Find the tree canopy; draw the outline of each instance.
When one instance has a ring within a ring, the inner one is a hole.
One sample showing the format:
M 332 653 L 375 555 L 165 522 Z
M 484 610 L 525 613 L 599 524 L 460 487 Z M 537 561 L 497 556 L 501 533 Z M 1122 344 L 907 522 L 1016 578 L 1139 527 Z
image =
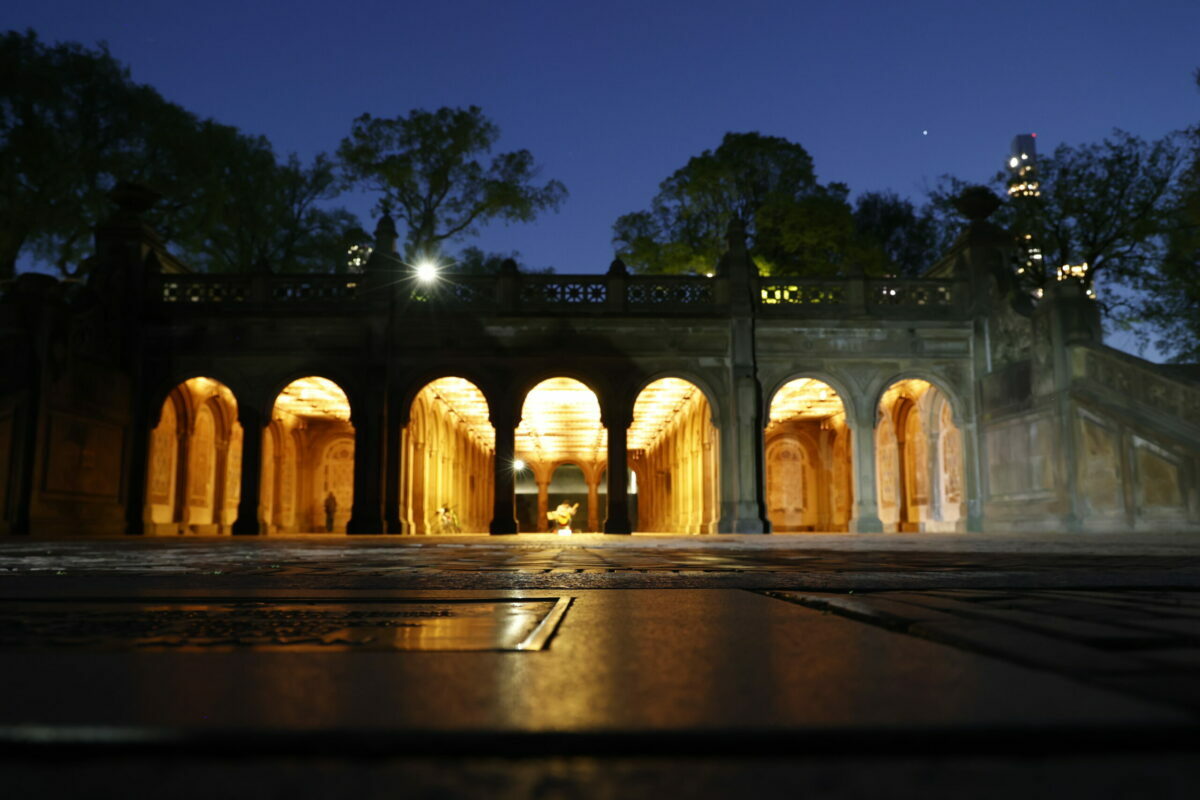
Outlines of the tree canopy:
M 1200 123 L 1183 133 L 1184 150 L 1186 162 L 1174 186 L 1165 225 L 1161 260 L 1154 268 L 1142 271 L 1129 283 L 1134 292 L 1118 309 L 1118 321 L 1137 330 L 1143 342 L 1150 342 L 1171 361 L 1178 363 L 1200 363 Z M 1194 76 L 1200 89 L 1200 70 Z
M 381 193 L 380 210 L 395 214 L 406 226 L 405 253 L 408 258 L 440 252 L 444 242 L 461 240 L 493 221 L 530 222 L 542 211 L 557 209 L 566 198 L 566 189 L 557 179 L 536 185 L 540 170 L 529 151 L 522 149 L 489 156 L 501 132 L 476 106 L 464 109 L 442 107 L 433 112 L 417 109 L 402 117 L 378 118 L 366 113 L 354 120 L 350 135 L 342 141 L 337 153 L 348 184 Z
M 848 187 L 839 183 L 820 184 L 816 178 L 812 159 L 803 146 L 785 139 L 753 133 L 727 133 L 716 150 L 705 150 L 662 182 L 648 210 L 622 215 L 613 226 L 613 240 L 619 255 L 634 271 L 661 273 L 711 273 L 725 247 L 725 233 L 731 220 L 739 219 L 746 229 L 750 253 L 761 274 L 794 274 L 818 277 L 840 274 L 854 267 L 869 273 L 917 274 L 933 260 L 932 248 L 938 243 L 935 228 L 923 213 L 893 193 L 866 193 L 851 208 Z
M 112 210 L 107 193 L 121 180 L 145 183 L 164 197 L 149 219 L 183 259 L 195 269 L 246 270 L 265 263 L 280 271 L 331 269 L 344 264 L 344 240 L 354 237 L 359 224 L 347 212 L 320 207 L 336 190 L 327 158 L 304 167 L 294 156 L 280 163 L 266 140 L 197 116 L 161 97 L 153 88 L 137 83 L 103 45 L 93 51 L 75 43 L 45 44 L 32 32 L 6 32 L 0 38 L 0 158 L 0 275 L 11 275 L 22 256 L 65 275 L 77 275 L 90 248 L 93 228 Z

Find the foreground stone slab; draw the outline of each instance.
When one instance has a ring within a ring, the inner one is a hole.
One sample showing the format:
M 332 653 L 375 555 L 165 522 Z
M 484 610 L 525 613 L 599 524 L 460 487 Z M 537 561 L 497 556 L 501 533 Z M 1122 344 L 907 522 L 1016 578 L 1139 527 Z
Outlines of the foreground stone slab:
M 16 688 L 0 708 L 0 740 L 14 747 L 222 748 L 353 753 L 399 747 L 415 753 L 432 746 L 479 754 L 532 746 L 551 752 L 625 747 L 706 749 L 713 740 L 734 747 L 792 738 L 872 749 L 903 736 L 983 741 L 999 732 L 1118 732 L 1187 729 L 1192 718 L 1172 709 L 750 592 L 675 590 L 671 591 L 487 592 L 315 592 L 302 596 L 276 590 L 237 595 L 191 592 L 135 599 L 153 607 L 227 607 L 260 602 L 260 608 L 433 608 L 501 600 L 553 609 L 566 597 L 572 602 L 544 649 L 525 652 L 293 648 L 261 649 L 256 642 L 184 649 L 89 646 L 0 647 L 0 670 Z M 525 637 L 529 619 L 520 619 L 517 635 Z M 79 605 L 94 609 L 99 597 Z

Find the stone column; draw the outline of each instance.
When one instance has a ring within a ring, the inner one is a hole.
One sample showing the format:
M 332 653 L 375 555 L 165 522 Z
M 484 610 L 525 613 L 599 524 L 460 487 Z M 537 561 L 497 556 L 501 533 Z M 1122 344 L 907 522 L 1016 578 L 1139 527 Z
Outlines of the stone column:
M 514 534 L 518 532 L 515 516 L 515 479 L 513 465 L 515 458 L 515 430 L 518 420 L 518 412 L 511 408 L 513 404 L 508 397 L 503 403 L 489 403 L 491 422 L 495 431 L 496 448 L 493 473 L 494 477 L 494 497 L 492 519 L 488 531 L 493 535 L 503 535 Z
M 263 418 L 254 404 L 244 399 L 238 405 L 238 420 L 243 430 L 242 460 L 240 482 L 240 492 L 237 515 L 232 527 L 232 534 L 237 535 L 257 535 L 264 532 L 263 522 L 260 518 L 260 497 L 262 470 L 262 442 L 265 428 Z
M 427 533 L 425 509 L 427 503 L 425 486 L 426 476 L 426 446 L 424 441 L 417 440 L 413 442 L 410 472 L 410 507 L 408 513 L 411 527 L 408 532 L 414 535 Z
M 600 526 L 599 517 L 599 497 L 598 486 L 599 480 L 598 475 L 592 477 L 588 484 L 588 530 L 591 532 L 597 532 Z
M 362 396 L 351 421 L 355 429 L 354 468 L 354 492 L 351 516 L 347 524 L 347 534 L 380 534 L 384 532 L 382 484 L 384 461 L 384 440 L 386 425 L 384 401 L 376 391 L 367 390 Z M 381 382 L 371 381 L 367 386 L 379 386 Z
M 878 514 L 878 506 L 876 480 L 876 460 L 874 427 L 875 409 L 866 410 L 860 408 L 851 427 L 851 437 L 853 456 L 854 494 L 854 509 L 849 525 L 850 531 L 858 533 L 883 532 L 883 526 Z
M 125 533 L 133 535 L 140 535 L 146 532 L 149 521 L 145 516 L 146 506 L 146 489 L 148 478 L 148 461 L 152 429 L 146 417 L 152 416 L 143 397 L 137 397 L 134 402 L 131 428 L 129 437 L 130 445 L 129 485 L 126 497 L 126 518 Z
M 628 467 L 627 430 L 632 421 L 632 407 L 625 406 L 621 408 L 607 408 L 603 422 L 608 431 L 607 464 L 608 516 L 604 526 L 604 532 L 610 534 L 631 534 L 628 503 Z
M 387 534 L 398 534 L 404 532 L 400 517 L 400 512 L 403 441 L 403 431 L 401 427 L 400 410 L 391 399 L 396 396 L 396 392 L 389 392 L 388 407 L 386 417 L 384 449 L 385 453 L 384 488 L 384 517 Z
M 537 480 L 538 493 L 537 510 L 536 532 L 541 532 L 547 527 L 547 523 L 549 510 L 548 490 L 549 484 L 549 480 Z

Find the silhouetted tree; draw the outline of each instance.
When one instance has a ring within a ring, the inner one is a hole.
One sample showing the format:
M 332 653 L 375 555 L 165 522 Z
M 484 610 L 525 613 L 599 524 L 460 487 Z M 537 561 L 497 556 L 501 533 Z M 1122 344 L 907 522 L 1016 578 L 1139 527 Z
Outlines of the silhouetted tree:
M 867 252 L 866 259 L 879 265 L 882 269 L 906 277 L 917 277 L 944 253 L 961 227 L 961 223 L 944 224 L 930 204 L 918 208 L 909 200 L 890 192 L 867 192 L 856 198 L 853 215 L 855 227 L 863 247 Z
M 102 47 L 91 51 L 76 43 L 44 44 L 33 31 L 0 35 L 0 203 L 0 276 L 13 273 L 22 254 L 65 275 L 76 275 L 85 263 L 95 225 L 113 210 L 107 193 L 120 179 L 148 184 L 164 197 L 149 217 L 166 240 L 196 269 L 245 270 L 266 262 L 281 270 L 331 268 L 346 261 L 334 253 L 358 226 L 348 212 L 318 208 L 316 202 L 329 199 L 335 187 L 329 163 L 323 158 L 304 168 L 293 158 L 279 165 L 265 138 L 245 136 L 232 127 L 201 119 L 163 98 L 152 88 L 132 82 L 127 70 Z
M 1135 330 L 1143 342 L 1150 342 L 1171 361 L 1178 363 L 1200 363 L 1200 125 L 1195 125 L 1184 133 L 1187 162 L 1175 184 L 1170 211 L 1166 221 L 1162 261 L 1154 268 L 1140 272 L 1130 284 L 1136 292 L 1117 308 L 1118 321 Z M 1200 70 L 1194 76 L 1200 89 Z
M 842 184 L 821 185 L 816 180 L 811 157 L 802 146 L 782 138 L 752 133 L 727 133 L 716 150 L 705 150 L 662 182 L 649 210 L 622 215 L 613 226 L 613 240 L 619 255 L 634 271 L 662 273 L 704 273 L 712 271 L 725 247 L 724 235 L 731 220 L 738 219 L 745 225 L 751 254 L 761 274 L 835 275 L 865 255 L 847 199 L 848 189 Z
M 499 129 L 476 106 L 465 109 L 443 107 L 433 112 L 416 109 L 404 117 L 376 118 L 367 113 L 354 120 L 350 136 L 343 140 L 337 152 L 348 183 L 382 193 L 380 208 L 393 214 L 406 225 L 405 255 L 411 259 L 422 253 L 440 253 L 443 242 L 463 239 L 491 221 L 529 222 L 546 209 L 557 209 L 566 198 L 566 188 L 556 179 L 539 186 L 534 183 L 540 171 L 528 150 L 519 150 L 488 157 L 499 136 Z

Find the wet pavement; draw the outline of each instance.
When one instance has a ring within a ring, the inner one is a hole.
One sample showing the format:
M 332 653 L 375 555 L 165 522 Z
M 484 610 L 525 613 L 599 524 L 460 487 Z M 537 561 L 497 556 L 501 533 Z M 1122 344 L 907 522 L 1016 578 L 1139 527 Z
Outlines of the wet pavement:
M 0 709 L 0 767 L 19 796 L 97 796 L 136 786 L 181 796 L 366 796 L 574 797 L 727 796 L 735 792 L 820 792 L 825 798 L 969 791 L 974 796 L 1192 796 L 1200 762 L 1200 536 L 1009 536 L 920 536 L 622 537 L 304 537 L 269 539 L 0 540 L 0 669 L 10 690 Z

